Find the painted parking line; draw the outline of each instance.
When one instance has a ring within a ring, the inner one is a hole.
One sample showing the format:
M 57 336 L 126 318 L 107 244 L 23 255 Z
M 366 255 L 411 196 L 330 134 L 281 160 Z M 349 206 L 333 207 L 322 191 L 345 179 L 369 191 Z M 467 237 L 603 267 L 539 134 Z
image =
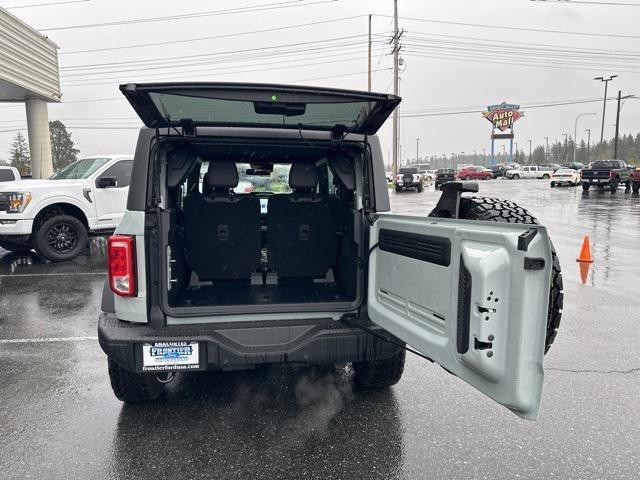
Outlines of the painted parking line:
M 12 344 L 35 343 L 47 343 L 68 342 L 91 341 L 97 341 L 99 337 L 95 336 L 80 336 L 76 337 L 49 337 L 33 338 L 11 339 L 0 339 L 0 344 Z
M 19 277 L 29 277 L 52 276 L 72 276 L 95 275 L 103 276 L 107 275 L 107 271 L 103 272 L 79 272 L 57 273 L 45 273 L 23 274 L 0 274 L 0 278 Z

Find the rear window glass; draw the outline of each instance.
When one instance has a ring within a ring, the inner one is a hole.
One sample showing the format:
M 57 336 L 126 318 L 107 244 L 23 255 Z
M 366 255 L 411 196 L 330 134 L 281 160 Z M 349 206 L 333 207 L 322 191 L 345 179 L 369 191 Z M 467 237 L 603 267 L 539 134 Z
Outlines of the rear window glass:
M 619 161 L 609 160 L 607 161 L 596 161 L 592 164 L 592 168 L 595 169 L 609 169 L 622 168 L 621 164 Z
M 278 101 L 275 94 L 276 101 L 267 104 L 267 109 L 263 114 L 259 105 L 250 100 L 245 101 L 237 100 L 210 98 L 151 92 L 150 97 L 158 111 L 173 122 L 188 118 L 197 124 L 254 125 L 295 126 L 299 125 L 316 126 L 326 129 L 331 128 L 335 125 L 343 125 L 349 128 L 357 128 L 365 121 L 375 106 L 376 102 L 357 101 L 349 102 L 292 104 L 287 113 L 271 113 L 267 110 Z
M 439 174 L 453 174 L 454 172 L 454 170 L 452 169 L 440 169 L 436 172 Z
M 416 174 L 418 173 L 418 169 L 416 168 L 401 168 L 398 173 L 401 174 Z

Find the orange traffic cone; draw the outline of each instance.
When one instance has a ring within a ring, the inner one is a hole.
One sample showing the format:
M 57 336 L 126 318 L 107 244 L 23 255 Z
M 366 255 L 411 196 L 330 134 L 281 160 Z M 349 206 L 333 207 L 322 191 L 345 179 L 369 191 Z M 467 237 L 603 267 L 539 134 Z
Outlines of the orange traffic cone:
M 579 262 L 580 277 L 582 282 L 582 284 L 586 284 L 588 280 L 590 266 L 590 262 Z
M 586 262 L 593 263 L 593 258 L 591 253 L 590 244 L 590 240 L 587 234 L 584 238 L 582 248 L 579 256 L 576 261 L 582 262 Z

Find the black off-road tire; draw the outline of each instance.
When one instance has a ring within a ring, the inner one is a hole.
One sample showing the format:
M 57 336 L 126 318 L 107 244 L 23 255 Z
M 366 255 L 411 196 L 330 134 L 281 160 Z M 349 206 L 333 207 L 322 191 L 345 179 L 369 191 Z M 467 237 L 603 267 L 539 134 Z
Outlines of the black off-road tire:
M 632 184 L 632 192 L 634 193 L 638 193 L 640 190 L 640 183 L 635 182 L 633 183 Z
M 590 184 L 588 183 L 582 183 L 582 188 L 584 192 L 590 191 L 589 190 L 590 188 Z
M 550 175 L 546 174 L 545 173 L 542 177 L 542 179 L 546 180 L 550 179 Z
M 55 215 L 48 218 L 38 225 L 35 230 L 33 236 L 33 248 L 43 257 L 54 262 L 71 260 L 77 257 L 86 247 L 88 241 L 87 230 L 84 224 L 78 218 L 68 215 Z M 70 237 L 74 237 L 68 248 L 64 247 L 56 248 L 51 244 L 52 240 L 52 232 L 58 230 L 62 232 L 66 231 Z
M 615 181 L 612 181 L 609 187 L 611 192 L 612 193 L 616 193 L 618 189 L 619 183 L 619 181 L 617 180 L 613 180 Z
M 510 201 L 495 198 L 477 197 L 461 197 L 459 218 L 463 219 L 500 222 L 509 223 L 538 224 L 538 220 L 525 209 Z M 553 243 L 551 243 L 552 261 L 553 259 L 552 273 L 547 320 L 547 329 L 545 343 L 545 354 L 548 352 L 556 337 L 562 316 L 563 304 L 563 282 L 560 264 Z
M 625 191 L 629 191 L 631 188 L 631 181 L 626 181 L 625 184 Z
M 391 358 L 381 360 L 357 362 L 352 363 L 355 373 L 354 378 L 357 384 L 365 389 L 378 390 L 389 388 L 399 382 L 402 376 L 404 369 L 406 354 L 406 350 L 403 349 Z
M 31 250 L 31 246 L 28 244 L 22 244 L 14 243 L 10 241 L 6 241 L 2 240 L 4 241 L 0 241 L 0 247 L 8 251 L 15 253 L 21 254 L 29 252 Z
M 417 192 L 420 193 L 423 191 L 423 185 L 421 184 L 420 183 L 417 187 Z
M 136 373 L 130 372 L 122 368 L 115 362 L 109 358 L 108 361 L 108 370 L 112 389 L 116 397 L 120 400 L 126 403 L 136 403 L 154 401 L 164 392 L 164 384 L 158 380 L 157 375 L 152 373 Z

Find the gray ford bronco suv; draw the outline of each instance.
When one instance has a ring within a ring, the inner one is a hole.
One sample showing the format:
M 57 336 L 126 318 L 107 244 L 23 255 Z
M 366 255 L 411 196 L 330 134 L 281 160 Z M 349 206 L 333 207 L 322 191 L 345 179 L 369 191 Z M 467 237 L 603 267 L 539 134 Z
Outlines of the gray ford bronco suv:
M 386 388 L 400 381 L 407 349 L 425 356 L 523 418 L 537 418 L 542 391 L 544 354 L 554 339 L 560 321 L 563 297 L 560 267 L 546 230 L 527 211 L 508 201 L 460 195 L 479 190 L 473 182 L 452 182 L 444 186 L 440 201 L 429 215 L 403 215 L 391 213 L 382 152 L 376 133 L 401 100 L 392 95 L 322 88 L 254 84 L 198 83 L 194 84 L 129 84 L 119 87 L 146 126 L 139 133 L 126 212 L 108 246 L 108 274 L 98 326 L 99 342 L 108 357 L 109 374 L 115 395 L 126 402 L 155 400 L 176 372 L 248 369 L 266 363 L 313 365 L 353 364 L 355 382 L 365 388 Z

